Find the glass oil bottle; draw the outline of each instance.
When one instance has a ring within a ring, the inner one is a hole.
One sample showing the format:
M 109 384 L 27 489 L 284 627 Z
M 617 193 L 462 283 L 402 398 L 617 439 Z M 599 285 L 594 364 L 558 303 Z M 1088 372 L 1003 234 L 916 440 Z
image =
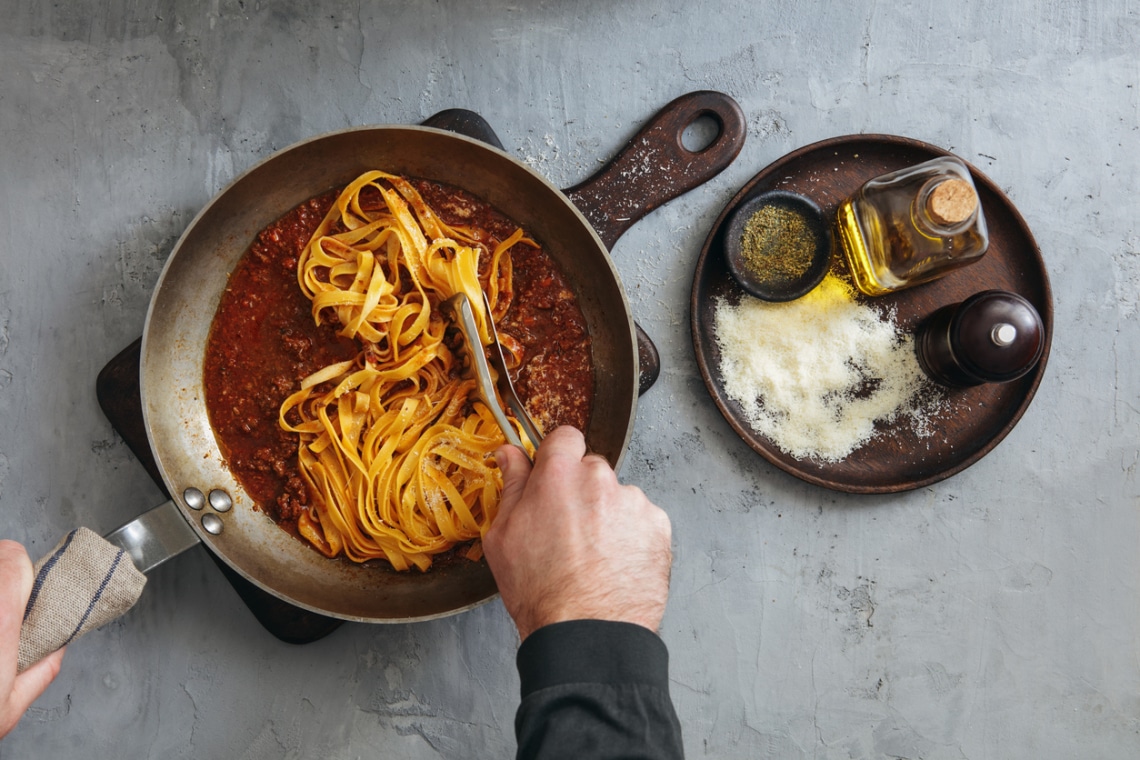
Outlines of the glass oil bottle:
M 946 156 L 872 179 L 841 204 L 837 213 L 839 235 L 856 287 L 867 295 L 878 296 L 932 280 L 979 259 L 988 248 L 988 236 L 983 213 L 968 167 L 957 158 Z

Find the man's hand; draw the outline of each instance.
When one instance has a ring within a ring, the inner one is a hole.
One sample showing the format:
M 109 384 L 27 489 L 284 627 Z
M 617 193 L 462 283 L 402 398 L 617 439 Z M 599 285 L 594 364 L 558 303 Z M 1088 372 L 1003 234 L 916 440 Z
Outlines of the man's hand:
M 11 540 L 0 540 L 0 737 L 7 735 L 14 727 L 34 700 L 39 697 L 59 672 L 64 651 L 58 650 L 17 675 L 17 666 L 20 632 L 24 612 L 31 593 L 34 579 L 33 566 L 23 546 Z
M 659 627 L 667 601 L 671 560 L 671 527 L 668 517 L 636 487 L 620 485 L 613 470 L 601 456 L 587 455 L 583 435 L 571 427 L 555 429 L 540 446 L 533 469 L 520 449 L 505 445 L 495 453 L 504 475 L 504 487 L 498 515 L 484 538 L 485 553 L 507 610 L 515 622 L 522 640 L 543 625 L 575 619 L 596 619 L 636 623 L 655 631 Z

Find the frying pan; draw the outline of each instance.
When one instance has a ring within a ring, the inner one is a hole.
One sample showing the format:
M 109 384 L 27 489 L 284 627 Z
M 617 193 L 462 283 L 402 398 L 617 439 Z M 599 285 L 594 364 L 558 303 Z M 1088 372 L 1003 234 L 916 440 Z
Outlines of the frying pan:
M 616 157 L 591 178 L 563 193 L 526 165 L 481 140 L 430 126 L 379 126 L 348 129 L 307 140 L 273 154 L 234 180 L 195 217 L 176 245 L 161 274 L 147 313 L 141 349 L 140 385 L 146 431 L 159 471 L 172 498 L 106 538 L 125 549 L 144 571 L 200 541 L 237 573 L 262 589 L 298 607 L 330 617 L 361 622 L 409 622 L 451 615 L 493 598 L 497 588 L 485 562 L 444 563 L 428 572 L 397 573 L 382 563 L 363 565 L 326 559 L 285 532 L 255 506 L 227 468 L 208 420 L 203 387 L 203 357 L 210 326 L 229 274 L 259 231 L 308 198 L 343 186 L 369 168 L 434 180 L 460 187 L 499 208 L 541 242 L 575 289 L 591 335 L 596 389 L 595 405 L 585 434 L 588 446 L 619 467 L 633 430 L 638 394 L 653 383 L 655 348 L 634 326 L 626 296 L 607 250 L 629 226 L 661 204 L 705 182 L 730 164 L 742 147 L 746 127 L 740 107 L 727 95 L 705 91 L 679 97 L 654 116 Z M 718 122 L 719 134 L 703 150 L 690 151 L 681 143 L 684 130 L 706 115 Z M 451 110 L 433 121 L 466 132 L 463 113 Z

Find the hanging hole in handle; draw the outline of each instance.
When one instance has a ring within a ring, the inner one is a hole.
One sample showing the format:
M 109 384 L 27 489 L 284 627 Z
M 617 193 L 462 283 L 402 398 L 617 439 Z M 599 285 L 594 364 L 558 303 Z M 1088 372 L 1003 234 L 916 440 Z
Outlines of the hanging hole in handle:
M 721 122 L 712 112 L 707 112 L 700 115 L 695 119 L 681 132 L 681 143 L 684 149 L 693 153 L 699 153 L 707 149 L 716 142 L 723 130 Z

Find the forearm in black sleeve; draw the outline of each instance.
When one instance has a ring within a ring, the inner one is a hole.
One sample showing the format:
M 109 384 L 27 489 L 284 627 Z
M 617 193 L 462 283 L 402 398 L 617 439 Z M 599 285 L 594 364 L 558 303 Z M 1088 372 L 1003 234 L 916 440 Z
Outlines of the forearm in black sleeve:
M 589 620 L 556 623 L 533 632 L 521 645 L 517 659 L 521 682 L 522 699 L 515 721 L 519 760 L 555 760 L 562 758 L 589 760 L 609 758 L 671 760 L 683 758 L 681 730 L 668 690 L 668 652 L 662 640 L 653 632 L 636 624 Z

